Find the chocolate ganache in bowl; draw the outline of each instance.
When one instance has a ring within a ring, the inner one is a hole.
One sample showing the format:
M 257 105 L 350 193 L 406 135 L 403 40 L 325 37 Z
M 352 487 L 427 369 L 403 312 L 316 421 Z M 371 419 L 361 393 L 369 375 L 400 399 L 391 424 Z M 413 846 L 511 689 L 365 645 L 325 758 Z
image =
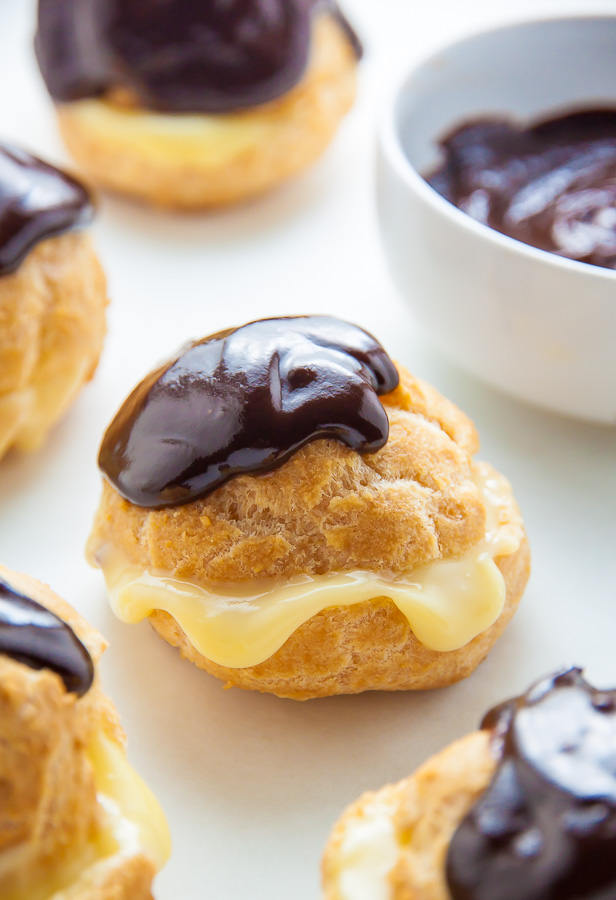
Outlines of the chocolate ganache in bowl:
M 400 84 L 383 113 L 378 158 L 378 208 L 384 248 L 395 283 L 438 348 L 476 376 L 511 395 L 551 410 L 602 424 L 616 424 L 616 139 L 616 94 L 613 75 L 616 52 L 616 16 L 577 16 L 524 22 L 473 35 L 440 50 L 413 69 Z
M 446 162 L 427 177 L 428 183 L 446 199 L 477 220 L 515 239 L 547 251 L 582 262 L 616 269 L 616 112 L 615 108 L 576 111 L 534 123 L 527 127 L 512 120 L 494 117 L 463 124 L 440 141 Z

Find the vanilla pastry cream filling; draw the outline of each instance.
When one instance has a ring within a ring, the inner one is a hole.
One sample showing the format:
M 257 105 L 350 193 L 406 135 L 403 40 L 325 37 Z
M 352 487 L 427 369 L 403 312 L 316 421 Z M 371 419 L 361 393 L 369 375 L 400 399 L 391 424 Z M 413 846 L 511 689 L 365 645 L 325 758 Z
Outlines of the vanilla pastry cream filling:
M 338 848 L 336 870 L 334 874 L 336 888 L 341 900 L 389 900 L 391 893 L 388 881 L 388 876 L 398 860 L 399 848 L 393 820 L 394 806 L 385 796 L 371 801 L 345 823 L 345 829 Z
M 87 755 L 93 770 L 97 794 L 97 801 L 103 812 L 101 824 L 94 839 L 79 855 L 68 858 L 52 872 L 37 872 L 36 864 L 23 865 L 20 882 L 6 892 L 2 890 L 2 900 L 64 900 L 66 890 L 75 891 L 83 882 L 84 888 L 91 887 L 91 873 L 99 864 L 105 866 L 117 858 L 127 858 L 143 853 L 150 857 L 159 872 L 170 856 L 171 845 L 169 831 L 163 812 L 153 794 L 127 760 L 124 750 L 99 729 L 87 749 Z M 10 850 L 6 855 L 5 864 L 15 864 L 15 859 Z M 0 875 L 5 867 L 0 856 Z
M 120 151 L 138 152 L 143 159 L 156 163 L 212 168 L 227 164 L 234 159 L 259 147 L 273 138 L 280 123 L 278 117 L 272 113 L 260 112 L 212 115 L 204 114 L 161 114 L 130 107 L 123 107 L 104 100 L 93 99 L 76 101 L 66 107 L 72 117 L 92 139 L 107 146 L 112 144 Z
M 178 623 L 195 649 L 216 664 L 233 668 L 253 667 L 271 657 L 301 625 L 326 608 L 350 605 L 382 597 L 390 599 L 406 617 L 419 642 L 436 651 L 450 651 L 462 647 L 493 624 L 502 612 L 506 591 L 504 579 L 493 559 L 516 552 L 522 539 L 521 525 L 509 522 L 505 510 L 511 510 L 511 490 L 507 480 L 479 463 L 474 474 L 486 508 L 486 534 L 484 540 L 461 558 L 432 561 L 401 579 L 369 571 L 336 572 L 319 576 L 299 575 L 284 581 L 252 582 L 247 586 L 208 587 L 157 569 L 147 570 L 132 564 L 110 543 L 92 551 L 92 561 L 103 570 L 112 608 L 122 622 L 138 623 L 155 610 L 167 611 Z
M 88 756 L 93 768 L 99 804 L 105 809 L 107 822 L 106 829 L 107 835 L 112 838 L 117 852 L 124 856 L 132 856 L 144 851 L 153 861 L 158 872 L 165 865 L 171 853 L 171 839 L 165 816 L 154 794 L 128 761 L 124 749 L 99 730 L 88 748 Z

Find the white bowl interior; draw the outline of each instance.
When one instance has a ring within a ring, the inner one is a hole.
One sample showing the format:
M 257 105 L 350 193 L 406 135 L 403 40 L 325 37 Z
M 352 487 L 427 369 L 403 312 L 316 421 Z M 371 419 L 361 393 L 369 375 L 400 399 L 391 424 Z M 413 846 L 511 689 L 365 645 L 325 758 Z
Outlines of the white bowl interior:
M 414 71 L 400 91 L 395 116 L 400 141 L 412 165 L 421 173 L 429 171 L 438 161 L 438 138 L 465 121 L 488 114 L 510 114 L 523 119 L 591 105 L 616 106 L 616 17 L 592 17 L 532 21 L 473 36 L 438 53 Z
M 616 271 L 558 257 L 524 244 L 483 226 L 442 199 L 416 173 L 429 173 L 438 162 L 438 140 L 460 124 L 486 115 L 509 116 L 523 120 L 591 106 L 616 107 L 616 15 L 534 20 L 469 37 L 437 53 L 415 68 L 400 88 L 385 118 L 379 149 L 378 202 L 383 243 L 393 277 L 421 323 L 442 351 L 479 377 L 522 399 L 571 415 L 616 424 Z

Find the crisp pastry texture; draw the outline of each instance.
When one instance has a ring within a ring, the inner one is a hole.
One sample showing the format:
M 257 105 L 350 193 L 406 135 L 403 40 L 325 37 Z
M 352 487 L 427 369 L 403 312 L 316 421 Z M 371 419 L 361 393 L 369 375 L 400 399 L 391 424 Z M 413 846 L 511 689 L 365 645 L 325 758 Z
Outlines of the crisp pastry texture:
M 466 736 L 430 759 L 411 776 L 394 785 L 387 786 L 377 792 L 366 793 L 346 810 L 334 828 L 324 855 L 322 871 L 325 900 L 450 900 L 445 874 L 445 861 L 450 842 L 460 823 L 491 781 L 497 762 L 490 749 L 490 732 L 480 731 Z
M 481 542 L 486 533 L 486 511 L 476 479 L 478 467 L 471 459 L 479 444 L 471 420 L 437 392 L 402 369 L 399 388 L 381 397 L 390 421 L 389 440 L 378 453 L 361 455 L 333 440 L 318 440 L 303 448 L 281 467 L 267 474 L 237 476 L 204 498 L 178 507 L 151 510 L 131 504 L 105 482 L 87 553 L 96 565 L 100 548 L 114 547 L 129 563 L 148 572 L 162 572 L 205 585 L 245 585 L 256 579 L 278 579 L 362 570 L 401 579 L 423 564 L 461 557 Z M 232 685 L 299 699 L 376 689 L 409 689 L 445 686 L 470 674 L 483 659 L 515 611 L 529 575 L 529 552 L 519 512 L 510 494 L 499 512 L 498 533 L 516 535 L 515 551 L 495 558 L 507 588 L 503 611 L 492 625 L 459 649 L 441 653 L 418 642 L 407 619 L 389 599 L 379 597 L 352 605 L 326 608 L 301 625 L 270 659 L 239 669 L 217 664 L 196 651 L 176 621 L 165 612 L 155 611 L 149 616 L 155 629 L 191 661 Z
M 164 207 L 194 209 L 231 204 L 264 193 L 307 167 L 322 154 L 354 100 L 357 58 L 350 41 L 340 24 L 332 16 L 322 15 L 315 20 L 312 55 L 308 70 L 298 85 L 281 98 L 242 112 L 212 115 L 155 113 L 136 106 L 127 93 L 113 92 L 105 100 L 93 99 L 61 104 L 57 107 L 60 129 L 68 148 L 90 179 L 101 186 Z
M 43 241 L 34 247 L 16 271 L 0 278 L 0 457 L 13 446 L 21 450 L 36 450 L 45 439 L 50 429 L 71 403 L 80 388 L 93 374 L 99 358 L 105 333 L 106 281 L 88 235 L 81 232 L 71 232 Z
M 168 836 L 164 819 L 154 798 L 126 761 L 124 736 L 113 703 L 102 693 L 97 679 L 83 698 L 67 692 L 59 676 L 47 669 L 35 670 L 0 654 L 0 896 L 5 900 L 150 900 L 153 875 L 164 862 L 167 852 Z M 106 646 L 100 635 L 67 604 L 41 583 L 0 566 L 0 577 L 65 620 L 87 648 L 95 664 Z M 122 794 L 126 800 L 126 810 L 122 809 Z

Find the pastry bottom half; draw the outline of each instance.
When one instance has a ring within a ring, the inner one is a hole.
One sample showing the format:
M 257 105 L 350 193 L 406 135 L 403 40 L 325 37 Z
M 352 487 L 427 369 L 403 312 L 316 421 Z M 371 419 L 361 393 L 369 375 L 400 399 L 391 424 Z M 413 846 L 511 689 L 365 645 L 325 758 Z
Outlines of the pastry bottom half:
M 400 782 L 363 795 L 345 811 L 334 828 L 324 854 L 322 867 L 324 900 L 451 900 L 445 873 L 446 858 L 450 842 L 460 823 L 491 782 L 497 763 L 490 750 L 490 733 L 483 731 L 468 735 L 431 758 L 412 775 Z
M 115 707 L 100 688 L 97 674 L 90 690 L 82 697 L 67 693 L 58 675 L 46 669 L 37 670 L 0 655 L 0 897 L 4 900 L 151 900 L 152 879 L 166 861 L 170 848 L 168 829 L 157 800 L 127 760 L 124 736 Z M 46 587 L 28 576 L 15 574 L 0 566 L 0 577 L 68 622 L 90 653 L 96 666 L 105 645 L 100 635 L 68 605 Z
M 504 578 L 506 589 L 505 604 L 500 616 L 490 627 L 459 649 L 445 652 L 429 649 L 416 638 L 406 618 L 390 599 L 380 598 L 351 605 L 329 608 L 315 615 L 297 629 L 278 651 L 264 662 L 245 668 L 231 668 L 216 664 L 197 651 L 173 617 L 158 609 L 149 616 L 153 628 L 169 643 L 179 648 L 183 657 L 232 686 L 271 693 L 281 697 L 300 700 L 374 690 L 416 690 L 443 687 L 469 676 L 484 659 L 515 613 L 528 579 L 530 568 L 530 554 L 528 541 L 524 538 L 515 553 L 495 559 Z
M 100 186 L 158 206 L 188 210 L 227 205 L 246 200 L 274 188 L 310 165 L 326 148 L 355 97 L 356 56 L 342 27 L 330 16 L 320 16 L 315 23 L 312 59 L 303 80 L 284 97 L 261 106 L 238 113 L 213 115 L 159 114 L 112 100 L 84 100 L 57 106 L 59 127 L 67 147 L 89 178 Z

